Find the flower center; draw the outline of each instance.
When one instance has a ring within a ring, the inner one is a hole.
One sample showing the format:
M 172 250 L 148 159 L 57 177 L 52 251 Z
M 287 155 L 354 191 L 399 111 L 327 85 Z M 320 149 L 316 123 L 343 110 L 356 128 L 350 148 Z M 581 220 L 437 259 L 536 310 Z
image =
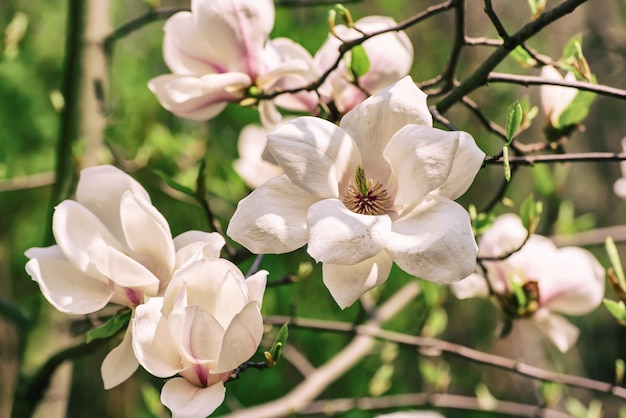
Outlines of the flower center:
M 356 171 L 354 182 L 348 188 L 345 196 L 343 200 L 344 205 L 350 210 L 355 213 L 367 215 L 381 215 L 389 212 L 390 206 L 390 198 L 380 182 L 375 182 L 371 179 L 366 177 L 363 169 L 360 165 Z

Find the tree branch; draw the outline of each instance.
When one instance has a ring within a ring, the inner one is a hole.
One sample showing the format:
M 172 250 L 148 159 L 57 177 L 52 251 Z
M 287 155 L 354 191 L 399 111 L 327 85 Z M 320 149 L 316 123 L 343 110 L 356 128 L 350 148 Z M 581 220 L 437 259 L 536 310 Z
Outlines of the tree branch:
M 576 162 L 590 162 L 607 161 L 618 162 L 626 160 L 626 153 L 594 152 L 587 153 L 565 154 L 538 155 L 534 156 L 517 156 L 509 157 L 510 165 L 532 166 L 538 163 Z M 488 156 L 483 163 L 488 164 L 503 164 L 504 162 L 503 158 L 490 159 Z

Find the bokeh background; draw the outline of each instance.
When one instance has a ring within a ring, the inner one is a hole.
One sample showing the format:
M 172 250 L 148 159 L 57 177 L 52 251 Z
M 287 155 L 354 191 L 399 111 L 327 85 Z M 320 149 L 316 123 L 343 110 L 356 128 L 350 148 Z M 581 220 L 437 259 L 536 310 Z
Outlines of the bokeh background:
M 50 208 L 59 201 L 52 185 L 60 142 L 72 136 L 76 138 L 63 164 L 69 169 L 110 162 L 129 172 L 147 188 L 156 207 L 167 217 L 174 235 L 190 229 L 208 230 L 209 224 L 201 207 L 168 186 L 157 172 L 193 188 L 201 161 L 205 160 L 209 203 L 224 230 L 238 200 L 250 192 L 232 168 L 239 131 L 249 123 L 259 123 L 257 111 L 232 105 L 208 124 L 182 120 L 164 111 L 146 85 L 150 78 L 168 72 L 161 55 L 163 19 L 152 22 L 117 40 L 104 56 L 95 41 L 119 26 L 147 13 L 152 2 L 136 0 L 84 0 L 84 5 L 93 12 L 84 18 L 86 38 L 80 73 L 68 73 L 64 57 L 76 44 L 65 38 L 69 12 L 78 2 L 2 0 L 0 8 L 0 208 L 0 416 L 8 416 L 20 374 L 31 375 L 55 352 L 84 340 L 84 332 L 103 317 L 69 317 L 53 311 L 24 270 L 26 248 L 50 245 Z M 424 284 L 421 296 L 386 327 L 415 335 L 434 336 L 550 369 L 612 382 L 615 358 L 626 358 L 626 331 L 601 307 L 586 317 L 570 318 L 582 330 L 578 345 L 562 355 L 534 329 L 519 323 L 508 338 L 497 339 L 501 316 L 492 303 L 482 300 L 457 301 L 444 286 Z M 621 174 L 618 162 L 546 165 L 519 169 L 508 190 L 509 206 L 497 204 L 494 214 L 516 211 L 520 202 L 531 193 L 544 202 L 545 214 L 538 231 L 563 243 L 584 244 L 608 267 L 602 236 L 612 234 L 626 260 L 626 247 L 618 243 L 625 238 L 626 204 L 613 194 L 612 184 Z M 484 384 L 495 398 L 541 406 L 545 400 L 539 383 L 454 357 L 428 358 L 413 349 L 381 343 L 359 365 L 327 389 L 320 399 L 439 391 L 475 397 L 476 387 Z M 36 416 L 142 417 L 169 416 L 157 401 L 161 382 L 140 371 L 125 384 L 104 392 L 98 369 L 105 354 L 120 341 L 114 340 L 89 350 L 62 366 Z M 585 57 L 600 83 L 626 89 L 626 0 L 592 0 L 534 37 L 528 44 L 543 54 L 558 58 L 567 39 L 582 33 Z M 357 304 L 341 312 L 322 285 L 319 264 L 308 278 L 296 284 L 267 289 L 263 311 L 267 315 L 290 315 L 351 322 L 363 320 L 363 309 Z M 617 99 L 598 97 L 580 131 L 575 132 L 565 147 L 568 152 L 604 151 L 619 152 L 626 133 L 626 105 Z M 215 415 L 281 397 L 303 378 L 285 358 L 274 370 L 249 370 L 227 388 L 227 400 Z M 412 77 L 419 83 L 440 74 L 452 46 L 453 16 L 446 12 L 407 30 L 416 51 Z M 327 37 L 327 6 L 278 6 L 273 37 L 288 36 L 314 53 Z M 540 89 L 493 83 L 470 94 L 489 118 L 503 126 L 509 104 L 525 95 L 538 107 Z M 291 328 L 289 341 L 314 367 L 324 363 L 349 342 L 353 336 Z M 437 2 L 422 0 L 365 0 L 347 4 L 355 18 L 373 14 L 387 15 L 401 21 Z M 458 127 L 471 133 L 485 152 L 495 154 L 503 147 L 500 139 L 488 132 L 466 108 L 457 105 L 444 115 Z M 459 202 L 483 208 L 503 183 L 502 167 L 490 166 L 482 170 L 473 186 Z M 297 270 L 300 263 L 310 261 L 304 249 L 284 256 L 266 256 L 262 265 L 274 280 Z M 561 410 L 570 397 L 587 405 L 595 398 L 602 402 L 606 416 L 617 416 L 621 403 L 616 398 L 564 387 L 556 408 Z M 531 18 L 526 1 L 496 1 L 496 10 L 511 33 Z M 498 37 L 483 11 L 483 1 L 467 0 L 467 31 L 470 36 Z M 460 81 L 469 75 L 492 50 L 491 46 L 464 48 L 457 73 Z M 384 300 L 411 278 L 395 268 L 392 277 L 373 297 Z M 542 113 L 519 138 L 524 143 L 544 142 Z M 64 84 L 80 102 L 65 124 L 62 117 Z M 438 408 L 447 417 L 496 417 L 497 413 Z M 521 67 L 509 58 L 496 71 L 538 75 L 538 69 Z M 374 416 L 376 412 L 354 410 L 336 415 L 354 418 Z M 188 7 L 188 2 L 162 0 L 159 7 Z M 263 348 L 269 347 L 276 330 L 269 327 Z M 239 261 L 245 273 L 253 258 Z M 392 373 L 378 372 L 382 365 L 392 365 Z M 607 288 L 607 298 L 616 299 L 614 292 Z M 548 8 L 560 2 L 548 0 Z

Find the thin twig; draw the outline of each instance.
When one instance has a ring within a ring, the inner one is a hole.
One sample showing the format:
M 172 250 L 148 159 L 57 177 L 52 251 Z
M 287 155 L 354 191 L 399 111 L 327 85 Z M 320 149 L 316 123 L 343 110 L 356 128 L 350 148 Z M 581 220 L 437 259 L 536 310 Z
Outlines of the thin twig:
M 503 40 L 503 46 L 508 47 L 511 40 L 509 35 L 493 8 L 491 0 L 485 0 L 485 5 L 484 10 L 496 29 L 498 34 Z
M 626 160 L 626 153 L 594 152 L 587 153 L 563 154 L 540 155 L 532 156 L 517 156 L 509 157 L 510 165 L 532 166 L 538 163 L 578 162 L 592 162 L 605 161 L 618 162 Z M 487 158 L 485 160 L 485 164 L 503 164 L 504 160 L 502 158 L 494 159 Z
M 534 85 L 551 85 L 575 88 L 579 90 L 592 92 L 601 95 L 626 100 L 626 90 L 616 88 L 602 85 L 579 81 L 573 81 L 553 79 L 548 79 L 543 77 L 533 76 L 527 76 L 501 73 L 491 72 L 485 82 L 490 83 L 498 82 L 516 84 L 527 86 Z
M 554 382 L 608 394 L 620 398 L 626 399 L 626 388 L 609 383 L 588 378 L 554 372 L 501 356 L 483 352 L 464 346 L 438 339 L 411 335 L 385 330 L 369 325 L 355 325 L 351 323 L 301 318 L 293 318 L 281 316 L 272 316 L 264 318 L 264 322 L 276 325 L 281 325 L 288 322 L 293 329 L 297 327 L 337 332 L 351 333 L 378 338 L 408 346 L 428 349 L 429 352 L 439 352 L 444 353 L 480 364 L 497 368 L 536 380 Z

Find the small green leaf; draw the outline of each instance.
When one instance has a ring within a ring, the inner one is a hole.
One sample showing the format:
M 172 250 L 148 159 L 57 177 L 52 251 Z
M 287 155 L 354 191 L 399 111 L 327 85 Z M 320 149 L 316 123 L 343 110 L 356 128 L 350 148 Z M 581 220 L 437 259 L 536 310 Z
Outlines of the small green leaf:
M 582 56 L 582 34 L 578 33 L 570 38 L 565 45 L 563 49 L 562 54 L 561 60 L 565 63 L 574 58 L 574 59 L 578 58 Z
M 508 139 L 507 145 L 509 145 L 520 126 L 523 118 L 523 111 L 519 100 L 512 104 L 509 108 L 507 114 L 506 129 L 507 141 Z
M 532 167 L 532 173 L 534 184 L 536 188 L 542 195 L 546 196 L 550 196 L 554 194 L 556 190 L 556 187 L 554 179 L 550 170 L 549 165 L 545 164 L 537 164 Z
M 570 415 L 575 418 L 587 418 L 587 409 L 581 401 L 572 397 L 568 397 L 565 403 L 565 408 Z
M 617 385 L 621 385 L 623 381 L 625 372 L 626 372 L 626 363 L 621 359 L 617 359 L 615 362 L 615 384 Z
M 355 79 L 357 79 L 365 74 L 369 71 L 371 64 L 363 45 L 357 45 L 351 49 L 350 70 Z
M 536 60 L 521 46 L 514 48 L 510 53 L 511 58 L 512 58 L 520 65 L 527 68 L 533 67 L 537 64 Z
M 504 145 L 503 150 L 504 172 L 504 173 L 506 181 L 510 181 L 512 173 L 511 170 L 509 158 L 509 149 L 508 145 Z
M 288 337 L 288 322 L 282 325 L 277 334 L 273 344 L 270 350 L 271 355 L 274 362 L 277 362 L 282 354 L 285 345 Z
M 487 386 L 480 382 L 475 389 L 476 397 L 479 405 L 481 409 L 486 410 L 492 410 L 496 408 L 498 402 L 496 398 L 491 394 Z
M 177 182 L 164 172 L 160 170 L 154 170 L 154 173 L 163 180 L 171 187 L 176 190 L 185 194 L 186 195 L 191 197 L 195 199 L 195 193 L 192 189 Z
M 541 382 L 540 390 L 542 399 L 545 405 L 549 407 L 557 404 L 561 397 L 563 392 L 563 388 L 562 384 L 548 381 Z
M 382 364 L 375 373 L 370 381 L 369 388 L 369 392 L 371 396 L 381 396 L 391 388 L 393 375 L 394 375 L 394 368 L 393 364 Z
M 439 306 L 431 310 L 426 320 L 422 330 L 422 335 L 426 337 L 436 337 L 445 331 L 446 325 L 447 327 L 448 317 L 445 309 Z
M 541 201 L 535 201 L 533 195 L 529 195 L 526 199 L 523 200 L 520 206 L 520 217 L 522 221 L 523 226 L 527 229 L 529 234 L 534 233 L 539 222 L 541 213 L 542 213 L 543 206 Z
M 587 116 L 591 106 L 595 100 L 597 94 L 587 91 L 578 91 L 577 95 L 573 99 L 568 106 L 560 115 L 556 124 L 555 128 L 560 129 L 582 122 Z M 595 76 L 591 76 L 594 83 L 596 82 Z
M 532 20 L 535 20 L 545 9 L 546 4 L 547 0 L 528 0 L 528 2 L 532 15 Z
M 87 332 L 86 341 L 88 343 L 96 339 L 106 339 L 116 334 L 121 329 L 129 323 L 133 312 L 129 309 L 126 309 L 116 312 L 114 316 L 101 326 Z
M 621 324 L 626 325 L 626 307 L 622 301 L 616 302 L 608 299 L 604 299 L 603 302 L 608 311 L 618 320 Z
M 618 280 L 620 287 L 626 291 L 626 279 L 620 257 L 613 238 L 609 236 L 605 241 L 605 248 L 607 252 L 611 265 Z

